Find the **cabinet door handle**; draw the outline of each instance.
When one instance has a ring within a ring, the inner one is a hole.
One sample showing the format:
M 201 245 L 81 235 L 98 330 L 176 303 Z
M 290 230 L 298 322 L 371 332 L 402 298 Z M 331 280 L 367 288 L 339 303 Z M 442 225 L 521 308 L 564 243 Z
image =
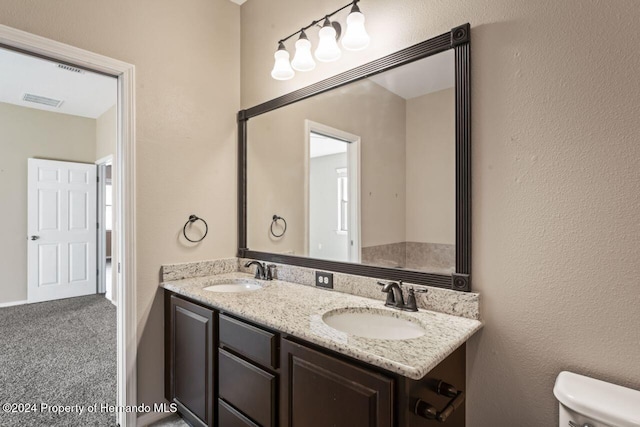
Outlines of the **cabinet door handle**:
M 441 411 L 437 411 L 434 406 L 420 399 L 417 400 L 414 410 L 415 414 L 427 419 L 435 419 L 439 422 L 445 422 L 450 415 L 464 402 L 465 396 L 463 391 L 458 391 L 456 394 Z
M 34 241 L 39 239 L 40 237 L 41 236 L 33 235 L 31 237 L 30 235 L 30 240 Z

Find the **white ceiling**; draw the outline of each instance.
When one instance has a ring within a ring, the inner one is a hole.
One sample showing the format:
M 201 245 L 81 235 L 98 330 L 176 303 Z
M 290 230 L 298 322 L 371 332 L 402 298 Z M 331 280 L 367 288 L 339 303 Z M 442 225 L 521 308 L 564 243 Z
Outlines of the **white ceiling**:
M 314 158 L 319 157 L 341 153 L 346 153 L 347 149 L 347 142 L 311 132 L 310 136 L 311 138 L 310 145 L 310 158 Z
M 86 71 L 80 73 L 59 68 L 58 63 L 5 49 L 0 48 L 0 102 L 48 111 L 90 118 L 97 118 L 117 103 L 117 78 L 111 77 Z M 64 101 L 58 108 L 35 103 L 22 101 L 26 93 Z
M 409 99 L 421 96 L 430 93 L 453 87 L 455 83 L 455 59 L 453 50 L 449 50 L 368 78 L 390 91 L 400 96 L 405 99 Z

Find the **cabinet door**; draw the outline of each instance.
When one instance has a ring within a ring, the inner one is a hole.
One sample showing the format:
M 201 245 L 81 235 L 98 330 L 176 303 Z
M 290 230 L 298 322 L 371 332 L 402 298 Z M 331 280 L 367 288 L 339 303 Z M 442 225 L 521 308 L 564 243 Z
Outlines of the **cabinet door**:
M 170 399 L 177 403 L 180 411 L 193 425 L 202 427 L 214 425 L 214 359 L 214 311 L 171 295 L 169 306 L 169 379 Z
M 281 391 L 281 427 L 391 427 L 393 423 L 393 379 L 359 367 L 293 342 L 283 339 L 281 349 L 282 384 Z

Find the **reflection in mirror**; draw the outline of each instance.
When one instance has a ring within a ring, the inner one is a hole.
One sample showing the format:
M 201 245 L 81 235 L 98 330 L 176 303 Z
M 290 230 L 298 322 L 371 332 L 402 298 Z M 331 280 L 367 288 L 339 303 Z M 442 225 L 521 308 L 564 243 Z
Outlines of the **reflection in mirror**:
M 449 50 L 254 117 L 248 121 L 247 164 L 247 245 L 251 250 L 447 274 L 455 271 L 455 116 L 454 53 Z M 279 238 L 269 232 L 274 213 L 287 221 L 287 232 Z
M 358 187 L 359 137 L 327 126 L 306 120 L 306 125 L 309 144 L 308 171 L 308 237 L 306 246 L 309 257 L 338 261 L 360 262 L 360 249 L 358 203 L 359 198 Z

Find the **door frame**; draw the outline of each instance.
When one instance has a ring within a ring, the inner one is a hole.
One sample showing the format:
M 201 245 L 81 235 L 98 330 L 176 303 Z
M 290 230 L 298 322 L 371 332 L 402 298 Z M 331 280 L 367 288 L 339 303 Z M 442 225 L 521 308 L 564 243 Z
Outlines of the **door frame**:
M 304 122 L 305 134 L 305 148 L 304 183 L 305 187 L 304 200 L 305 217 L 304 226 L 304 248 L 309 254 L 310 234 L 310 181 L 309 177 L 310 169 L 310 133 L 312 132 L 348 142 L 347 155 L 347 172 L 349 191 L 349 221 L 348 242 L 354 243 L 349 246 L 349 263 L 361 263 L 361 173 L 360 169 L 361 155 L 361 137 L 306 118 Z M 356 197 L 351 196 L 356 193 Z
M 104 210 L 106 198 L 105 194 L 106 180 L 106 167 L 111 165 L 113 172 L 113 155 L 108 155 L 96 161 L 98 181 L 97 186 L 97 203 L 98 207 L 97 212 L 98 232 L 97 245 L 98 283 L 97 288 L 98 293 L 105 293 L 105 296 L 115 305 L 117 305 L 113 289 L 108 289 L 109 284 L 106 283 L 106 231 L 105 210 Z M 117 264 L 117 260 L 114 256 L 114 251 L 112 246 L 112 267 Z
M 116 158 L 115 201 L 117 205 L 114 214 L 118 234 L 117 251 L 119 255 L 119 264 L 114 270 L 114 274 L 118 274 L 117 287 L 117 403 L 119 407 L 136 406 L 137 400 L 136 365 L 137 342 L 136 295 L 135 282 L 136 272 L 135 251 L 136 247 L 135 222 L 135 67 L 130 64 L 78 48 L 6 26 L 0 24 L 0 46 L 35 56 L 41 57 L 114 77 L 118 79 L 118 124 Z M 136 412 L 119 412 L 117 420 L 121 427 L 136 427 Z

